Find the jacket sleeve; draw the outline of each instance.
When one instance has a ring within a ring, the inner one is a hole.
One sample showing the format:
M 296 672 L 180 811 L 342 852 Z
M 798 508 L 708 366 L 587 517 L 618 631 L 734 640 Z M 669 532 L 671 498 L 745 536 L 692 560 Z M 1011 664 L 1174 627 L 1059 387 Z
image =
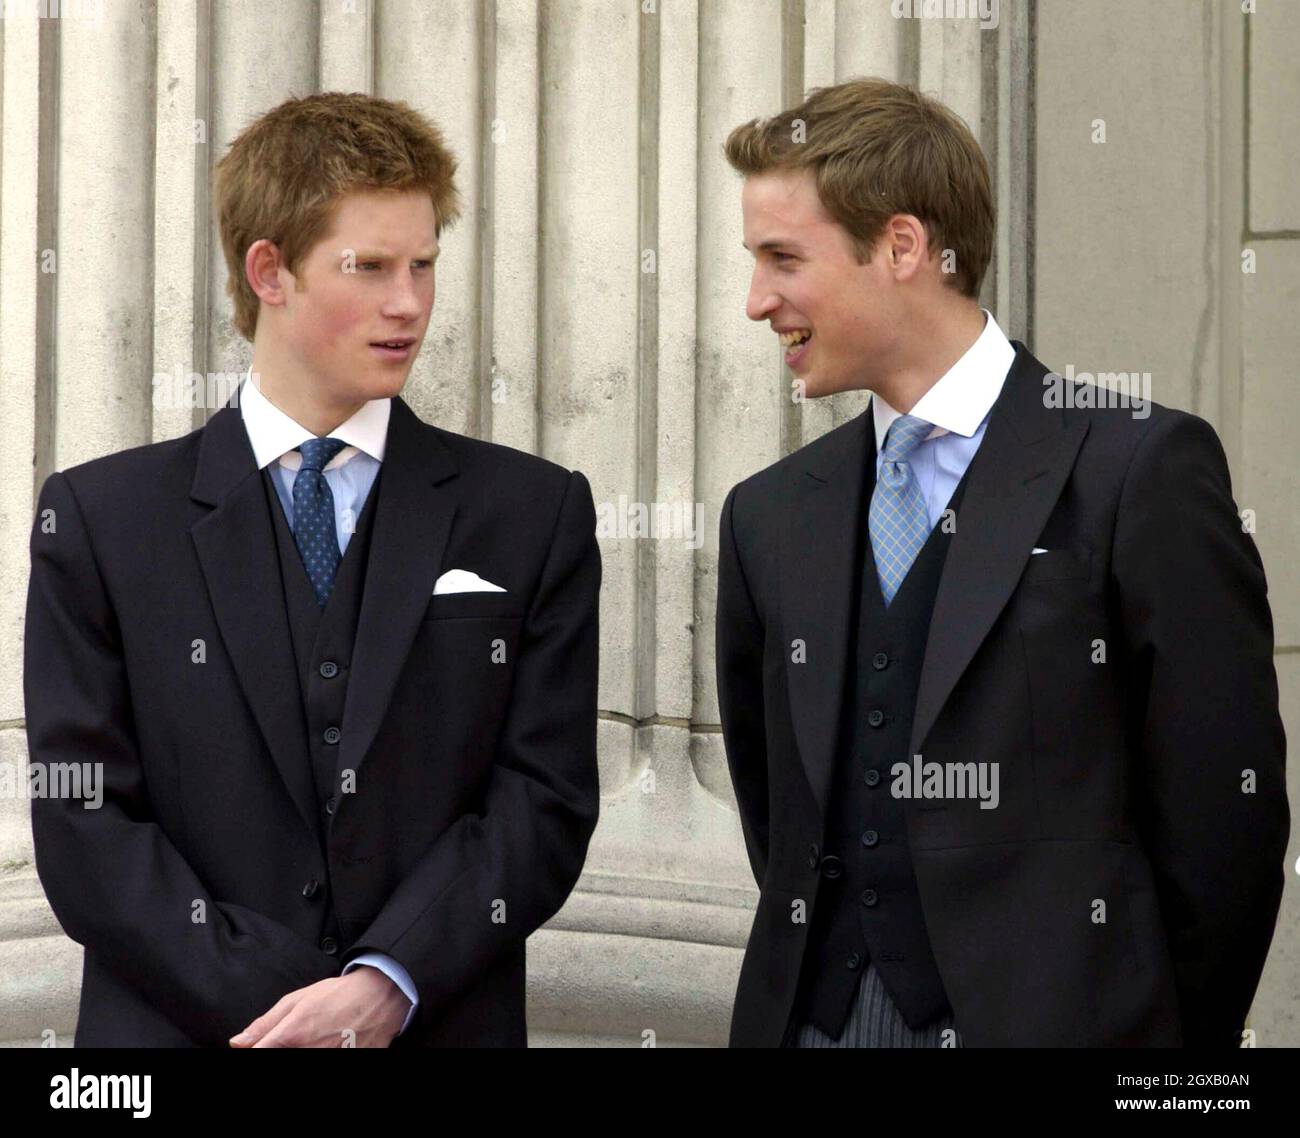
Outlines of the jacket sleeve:
M 199 1045 L 220 1046 L 289 991 L 338 973 L 338 963 L 277 922 L 247 908 L 214 900 L 154 817 L 136 741 L 120 632 L 76 497 L 66 476 L 55 472 L 42 486 L 31 541 L 31 573 L 27 598 L 23 682 L 30 770 L 32 825 L 37 872 L 50 905 L 66 933 L 156 1005 L 170 1021 Z M 57 787 L 77 787 L 63 774 L 80 773 L 82 789 L 95 786 L 95 796 L 50 793 Z
M 715 635 L 717 692 L 724 745 L 750 864 L 758 885 L 763 886 L 769 854 L 769 802 L 763 678 L 764 630 L 749 591 L 733 532 L 737 485 L 728 494 L 721 513 Z
M 1289 818 L 1285 784 L 1285 741 L 1272 656 L 1273 632 L 1262 562 L 1233 501 L 1227 463 L 1216 433 L 1202 418 L 1173 411 L 1154 423 L 1136 449 L 1121 492 L 1112 559 L 1139 718 L 1142 839 L 1150 857 L 1172 957 L 1185 1046 L 1237 1047 L 1268 952 L 1282 893 Z
M 346 964 L 367 951 L 385 953 L 406 967 L 420 995 L 413 1031 L 468 988 L 506 954 L 521 949 L 527 937 L 560 909 L 579 877 L 600 810 L 596 744 L 600 560 L 591 487 L 579 471 L 569 477 L 539 582 L 520 631 L 514 680 L 498 752 L 480 813 L 465 813 L 439 836 L 394 889 L 367 929 L 348 951 Z

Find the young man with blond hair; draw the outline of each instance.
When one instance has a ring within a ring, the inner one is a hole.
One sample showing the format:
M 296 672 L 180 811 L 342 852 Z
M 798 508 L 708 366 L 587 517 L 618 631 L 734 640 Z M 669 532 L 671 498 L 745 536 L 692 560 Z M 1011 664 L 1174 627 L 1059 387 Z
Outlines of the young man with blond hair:
M 578 878 L 599 810 L 595 737 L 599 566 L 591 491 L 581 472 L 421 422 L 400 396 L 431 319 L 440 233 L 459 215 L 454 159 L 437 129 L 406 105 L 354 94 L 322 94 L 285 102 L 246 127 L 217 167 L 216 200 L 237 330 L 253 344 L 250 372 L 233 400 L 189 436 L 112 455 L 50 475 L 43 486 L 32 537 L 24 677 L 31 764 L 88 763 L 103 773 L 104 803 L 91 811 L 71 797 L 32 800 L 37 869 L 56 917 L 85 950 L 77 1046 L 277 1047 L 524 1045 L 525 938 L 558 910 Z
M 995 220 L 988 170 L 978 144 L 957 115 L 908 87 L 866 78 L 813 92 L 800 107 L 735 128 L 724 149 L 743 180 L 744 243 L 756 259 L 745 311 L 780 335 L 787 363 L 808 398 L 863 388 L 873 394 L 865 413 L 733 487 L 722 509 L 716 638 L 722 728 L 749 859 L 761 893 L 739 980 L 730 1034 L 734 1046 L 1238 1046 L 1277 918 L 1289 821 L 1271 622 L 1262 563 L 1233 503 L 1226 459 L 1213 429 L 1197 416 L 1153 404 L 1101 407 L 1006 336 L 976 299 L 991 255 Z

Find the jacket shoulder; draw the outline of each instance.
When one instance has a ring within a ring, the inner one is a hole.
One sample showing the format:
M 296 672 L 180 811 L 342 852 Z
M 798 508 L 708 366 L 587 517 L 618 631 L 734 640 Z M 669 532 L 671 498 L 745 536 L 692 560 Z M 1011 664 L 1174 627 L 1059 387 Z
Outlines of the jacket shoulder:
M 803 471 L 827 468 L 842 458 L 845 451 L 863 443 L 863 434 L 871 424 L 871 413 L 869 407 L 860 414 L 743 479 L 733 487 L 731 495 L 749 497 L 756 494 L 769 494 Z
M 193 475 L 202 428 L 179 438 L 140 445 L 75 464 L 57 471 L 84 507 L 106 499 L 140 502 L 143 495 L 151 495 L 161 488 L 172 486 L 178 480 L 187 491 Z

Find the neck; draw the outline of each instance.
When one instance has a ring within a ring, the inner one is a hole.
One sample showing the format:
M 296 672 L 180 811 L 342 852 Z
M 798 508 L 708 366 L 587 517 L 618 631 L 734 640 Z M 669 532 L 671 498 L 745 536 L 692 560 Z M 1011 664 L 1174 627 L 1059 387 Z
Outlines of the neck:
M 332 400 L 313 377 L 279 359 L 274 351 L 255 342 L 251 371 L 258 380 L 259 390 L 266 399 L 296 422 L 318 437 L 325 437 L 355 414 L 366 402 Z
M 968 301 L 959 306 L 941 311 L 932 319 L 921 317 L 909 320 L 909 343 L 902 349 L 906 354 L 888 376 L 873 386 L 873 390 L 892 407 L 902 413 L 909 413 L 926 393 L 937 383 L 970 348 L 983 332 L 987 319 L 978 305 Z

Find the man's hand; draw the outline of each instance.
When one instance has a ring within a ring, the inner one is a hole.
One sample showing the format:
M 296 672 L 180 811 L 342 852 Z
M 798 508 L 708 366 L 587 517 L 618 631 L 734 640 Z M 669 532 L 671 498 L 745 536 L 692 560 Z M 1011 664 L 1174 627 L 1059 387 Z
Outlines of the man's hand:
M 384 973 L 372 967 L 362 966 L 344 976 L 329 978 L 289 993 L 230 1040 L 231 1047 L 387 1047 L 396 1036 L 411 1006 L 410 1001 Z

